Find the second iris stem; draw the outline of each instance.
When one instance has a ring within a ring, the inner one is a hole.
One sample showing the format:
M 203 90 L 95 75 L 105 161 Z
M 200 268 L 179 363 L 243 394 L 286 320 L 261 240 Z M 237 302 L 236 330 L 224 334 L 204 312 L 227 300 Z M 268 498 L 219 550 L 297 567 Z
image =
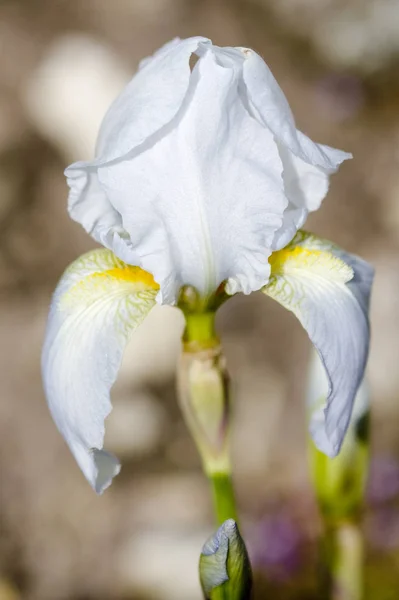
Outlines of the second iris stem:
M 348 520 L 332 525 L 325 524 L 325 529 L 320 548 L 321 567 L 320 576 L 320 590 L 324 597 L 330 600 L 362 600 L 364 591 L 363 582 L 363 568 L 364 552 L 362 532 L 358 522 Z

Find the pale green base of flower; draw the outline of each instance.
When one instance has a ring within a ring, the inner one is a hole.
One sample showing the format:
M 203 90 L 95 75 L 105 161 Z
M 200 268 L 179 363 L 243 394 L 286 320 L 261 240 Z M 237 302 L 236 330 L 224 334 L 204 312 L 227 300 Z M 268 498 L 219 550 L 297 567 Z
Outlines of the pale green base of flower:
M 217 339 L 215 328 L 215 312 L 202 312 L 204 313 L 189 314 L 185 313 L 186 327 L 183 338 L 184 342 L 202 345 L 206 347 L 210 344 L 214 344 Z
M 178 369 L 178 396 L 183 416 L 201 456 L 204 471 L 208 477 L 212 488 L 217 524 L 221 525 L 228 519 L 237 520 L 231 476 L 231 468 L 229 452 L 231 409 L 231 402 L 229 390 L 229 377 L 221 346 L 215 331 L 215 316 L 214 312 L 193 313 L 185 312 L 186 326 L 183 339 L 183 350 Z

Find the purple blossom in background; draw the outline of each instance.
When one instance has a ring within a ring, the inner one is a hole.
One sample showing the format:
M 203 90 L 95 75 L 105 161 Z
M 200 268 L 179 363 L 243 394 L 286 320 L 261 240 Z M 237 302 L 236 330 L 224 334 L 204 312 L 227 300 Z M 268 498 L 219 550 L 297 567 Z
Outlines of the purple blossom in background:
M 252 539 L 249 540 L 249 552 L 253 569 L 267 572 L 267 576 L 276 580 L 283 580 L 288 579 L 300 568 L 302 539 L 301 533 L 290 517 L 285 514 L 268 515 L 261 520 L 253 531 Z
M 381 457 L 372 459 L 367 493 L 368 501 L 372 504 L 378 504 L 392 500 L 397 496 L 399 496 L 399 465 L 397 461 L 391 457 Z
M 395 506 L 386 506 L 377 510 L 372 514 L 368 523 L 367 532 L 367 536 L 374 548 L 387 551 L 393 550 L 399 547 L 399 509 Z
M 399 497 L 399 464 L 394 458 L 381 456 L 372 460 L 367 492 L 367 498 L 373 509 L 367 524 L 367 536 L 372 546 L 379 550 L 390 551 L 399 547 L 399 508 L 395 502 Z

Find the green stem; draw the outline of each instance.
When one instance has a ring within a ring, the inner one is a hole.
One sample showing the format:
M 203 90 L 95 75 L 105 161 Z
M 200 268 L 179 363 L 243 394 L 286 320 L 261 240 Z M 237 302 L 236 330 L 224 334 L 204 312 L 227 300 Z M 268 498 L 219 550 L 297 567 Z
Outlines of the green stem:
M 205 312 L 203 313 L 185 314 L 186 324 L 186 328 L 184 334 L 184 341 L 189 342 L 193 342 L 196 344 L 212 345 L 215 343 L 216 336 L 215 329 L 215 313 L 211 312 Z
M 322 541 L 323 577 L 321 585 L 323 592 L 323 597 L 333 600 L 363 600 L 363 564 L 364 552 L 363 537 L 358 524 L 349 522 L 343 522 L 333 527 L 327 527 Z
M 229 473 L 211 473 L 209 477 L 212 488 L 215 513 L 218 526 L 219 526 L 229 519 L 234 519 L 237 523 L 237 514 L 234 491 L 231 476 Z

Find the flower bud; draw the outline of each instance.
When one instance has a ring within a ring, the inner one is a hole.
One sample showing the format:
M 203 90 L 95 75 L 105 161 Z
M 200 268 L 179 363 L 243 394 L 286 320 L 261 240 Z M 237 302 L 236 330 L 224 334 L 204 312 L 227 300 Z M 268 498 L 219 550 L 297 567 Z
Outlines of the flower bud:
M 215 600 L 222 597 L 228 600 L 249 600 L 252 587 L 252 576 L 250 564 L 246 548 L 238 529 L 237 524 L 232 518 L 222 524 L 215 534 L 211 536 L 202 549 L 199 566 L 201 586 L 206 600 Z

